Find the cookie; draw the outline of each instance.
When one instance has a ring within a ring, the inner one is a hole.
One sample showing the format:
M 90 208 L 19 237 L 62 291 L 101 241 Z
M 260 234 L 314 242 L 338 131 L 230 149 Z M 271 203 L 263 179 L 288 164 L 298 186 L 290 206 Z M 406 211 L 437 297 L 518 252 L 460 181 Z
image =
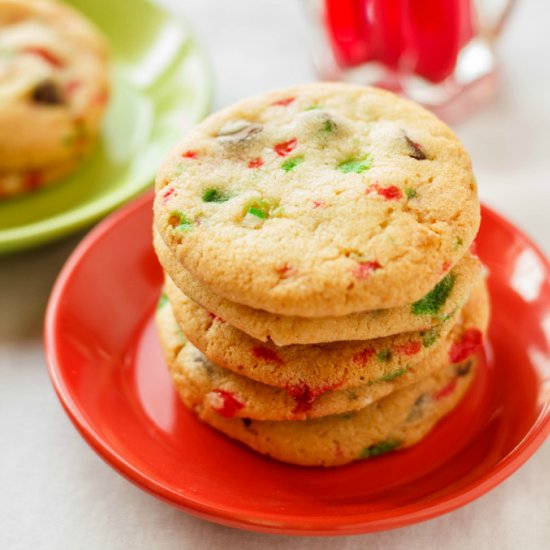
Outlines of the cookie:
M 329 390 L 351 388 L 370 383 L 393 380 L 422 365 L 426 368 L 443 363 L 448 352 L 457 335 L 452 330 L 455 325 L 460 332 L 465 325 L 477 344 L 481 344 L 487 322 L 488 310 L 487 292 L 483 280 L 475 289 L 468 303 L 463 310 L 437 328 L 363 341 L 349 341 L 324 344 L 277 346 L 269 342 L 263 343 L 252 338 L 193 302 L 180 292 L 175 300 L 174 287 L 166 286 L 176 319 L 185 336 L 213 362 L 232 371 L 262 383 L 286 389 L 298 398 L 305 396 L 315 397 Z
M 341 316 L 357 312 L 405 306 L 422 298 L 465 254 L 479 227 L 479 205 L 469 157 L 452 131 L 432 114 L 417 105 L 382 90 L 336 83 L 313 83 L 268 93 L 244 100 L 207 118 L 192 130 L 172 152 L 158 173 L 154 206 L 155 225 L 170 250 L 192 277 L 216 294 L 228 300 L 281 315 L 313 317 Z
M 165 271 L 181 291 L 194 301 L 212 313 L 254 338 L 264 342 L 270 340 L 279 346 L 293 344 L 306 344 L 352 340 L 363 340 L 387 336 L 407 331 L 424 330 L 435 327 L 465 303 L 474 285 L 481 275 L 481 262 L 468 252 L 447 276 L 452 282 L 446 293 L 442 293 L 437 301 L 431 300 L 426 308 L 409 305 L 396 308 L 351 314 L 339 317 L 310 318 L 275 315 L 265 311 L 229 301 L 214 294 L 190 275 L 177 261 L 160 236 L 155 232 L 154 245 L 159 260 Z
M 188 342 L 178 326 L 169 303 L 165 302 L 157 311 L 156 319 L 162 347 L 172 377 L 179 393 L 183 395 L 184 400 L 200 401 L 202 396 L 202 407 L 210 408 L 227 416 L 265 420 L 299 420 L 349 412 L 363 408 L 397 390 L 417 382 L 449 363 L 449 355 L 443 355 L 443 361 L 439 364 L 426 363 L 390 380 L 384 380 L 344 390 L 329 390 L 316 397 L 307 393 L 301 395 L 257 382 L 216 365 L 210 361 L 196 348 Z M 453 335 L 458 341 L 464 336 L 466 328 L 457 326 L 453 331 Z M 187 393 L 193 394 L 186 398 Z
M 108 48 L 100 32 L 78 12 L 66 5 L 52 0 L 0 0 L 0 195 L 16 194 L 44 185 L 74 169 L 90 149 L 97 136 L 109 95 Z
M 474 357 L 462 364 L 447 366 L 417 383 L 400 390 L 358 411 L 301 421 L 265 421 L 228 417 L 204 406 L 200 400 L 193 400 L 190 394 L 181 394 L 184 404 L 208 424 L 257 451 L 282 461 L 305 466 L 330 466 L 341 465 L 360 459 L 369 459 L 391 451 L 405 448 L 414 444 L 424 437 L 438 421 L 452 410 L 465 394 L 473 378 L 476 362 Z
M 80 160 L 76 158 L 60 164 L 43 168 L 38 171 L 34 170 L 26 170 L 19 172 L 0 172 L 0 198 L 4 197 L 9 197 L 23 193 L 32 191 L 46 186 L 51 183 L 58 181 L 71 172 L 80 164 Z

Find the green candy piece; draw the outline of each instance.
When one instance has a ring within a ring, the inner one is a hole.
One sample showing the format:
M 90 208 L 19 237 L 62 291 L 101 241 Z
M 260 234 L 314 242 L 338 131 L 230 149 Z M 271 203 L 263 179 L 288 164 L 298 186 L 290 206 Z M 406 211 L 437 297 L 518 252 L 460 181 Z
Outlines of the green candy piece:
M 386 349 L 381 351 L 377 354 L 377 357 L 378 361 L 385 363 L 389 362 L 392 357 L 392 352 L 390 349 Z
M 271 216 L 276 215 L 280 212 L 278 201 L 270 198 L 260 199 L 253 199 L 247 202 L 245 205 L 243 213 L 244 216 L 250 215 L 261 220 L 265 220 Z
M 337 167 L 341 172 L 346 173 L 361 173 L 369 169 L 372 165 L 372 160 L 368 153 L 356 159 L 350 159 L 339 163 Z
M 323 128 L 322 126 L 322 131 L 327 132 L 332 132 L 335 128 L 335 123 L 328 119 L 324 122 Z
M 171 224 L 176 230 L 183 231 L 187 231 L 193 228 L 193 222 L 184 214 L 180 211 L 173 211 L 170 216 L 171 219 L 178 219 L 177 225 Z
M 62 144 L 65 146 L 71 146 L 75 143 L 85 141 L 88 137 L 88 131 L 84 122 L 80 121 L 77 121 L 74 126 L 74 130 L 71 134 L 65 135 L 62 139 Z
M 306 111 L 316 110 L 321 108 L 321 106 L 316 104 L 314 104 L 304 109 Z
M 159 310 L 165 306 L 168 302 L 168 300 L 167 295 L 163 292 L 161 295 L 157 304 L 157 310 Z
M 436 342 L 439 337 L 439 328 L 434 328 L 422 333 L 422 335 L 423 340 L 422 341 L 423 347 L 427 348 L 431 346 Z
M 359 457 L 362 459 L 375 457 L 389 452 L 393 450 L 398 447 L 402 443 L 398 440 L 387 440 L 370 446 L 365 448 L 360 452 Z
M 268 213 L 264 210 L 263 210 L 259 208 L 251 207 L 248 209 L 248 213 L 253 215 L 261 219 L 267 219 L 268 215 Z
M 212 202 L 219 203 L 226 202 L 231 197 L 226 193 L 214 188 L 206 188 L 202 195 L 202 200 L 205 202 Z
M 456 280 L 456 275 L 452 273 L 449 273 L 427 294 L 423 298 L 412 304 L 412 313 L 416 315 L 435 314 L 439 311 L 446 301 L 450 294 Z
M 405 189 L 405 193 L 407 200 L 417 197 L 417 193 L 416 189 L 410 187 L 406 187 Z
M 391 381 L 403 375 L 407 372 L 408 368 L 409 367 L 405 367 L 383 376 L 376 380 L 376 382 L 382 382 Z
M 62 137 L 61 140 L 62 145 L 68 147 L 72 145 L 74 141 L 74 135 L 70 134 L 69 134 Z
M 463 240 L 459 237 L 458 236 L 455 240 L 454 247 L 453 247 L 455 251 L 459 249 L 463 244 Z
M 286 160 L 281 164 L 281 168 L 287 173 L 293 170 L 293 169 L 304 161 L 304 158 L 300 156 L 296 156 L 298 157 L 293 157 Z
M 443 322 L 445 322 L 449 320 L 454 316 L 456 315 L 456 314 L 459 310 L 458 306 L 457 308 L 446 314 L 439 315 L 438 318 Z

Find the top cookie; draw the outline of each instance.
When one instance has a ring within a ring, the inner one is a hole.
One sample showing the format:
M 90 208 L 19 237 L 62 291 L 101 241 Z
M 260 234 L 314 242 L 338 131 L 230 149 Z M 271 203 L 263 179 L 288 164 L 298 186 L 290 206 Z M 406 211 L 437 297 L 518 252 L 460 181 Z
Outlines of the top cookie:
M 186 270 L 213 292 L 232 301 L 278 314 L 310 317 L 337 315 L 407 305 L 423 297 L 463 255 L 475 236 L 479 223 L 479 205 L 469 157 L 450 129 L 429 112 L 390 93 L 371 88 L 332 83 L 317 83 L 293 87 L 250 98 L 211 116 L 193 129 L 169 156 L 158 174 L 154 224 Z
M 0 0 L 0 171 L 4 173 L 18 173 L 32 170 L 48 172 L 60 166 L 73 162 L 76 156 L 86 151 L 97 133 L 109 94 L 108 65 L 108 47 L 101 33 L 79 13 L 64 4 L 49 0 Z

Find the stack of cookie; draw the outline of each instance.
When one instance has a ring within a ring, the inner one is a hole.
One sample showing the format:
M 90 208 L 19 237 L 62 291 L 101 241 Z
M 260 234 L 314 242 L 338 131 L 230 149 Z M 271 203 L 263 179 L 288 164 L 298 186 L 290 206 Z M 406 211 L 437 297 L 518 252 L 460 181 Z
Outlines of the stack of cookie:
M 461 400 L 474 375 L 476 356 L 487 326 L 489 306 L 479 260 L 469 252 L 479 224 L 479 206 L 469 158 L 453 133 L 433 115 L 414 104 L 379 90 L 342 84 L 317 83 L 281 90 L 250 98 L 209 117 L 188 134 L 163 165 L 156 181 L 154 245 L 167 279 L 157 313 L 159 332 L 169 369 L 183 402 L 205 422 L 256 450 L 286 462 L 304 465 L 337 465 L 409 446 L 420 439 Z
M 96 140 L 109 95 L 108 64 L 108 50 L 106 42 L 99 30 L 72 8 L 54 0 L 0 0 L 0 197 L 9 197 L 36 189 L 58 180 L 78 167 Z

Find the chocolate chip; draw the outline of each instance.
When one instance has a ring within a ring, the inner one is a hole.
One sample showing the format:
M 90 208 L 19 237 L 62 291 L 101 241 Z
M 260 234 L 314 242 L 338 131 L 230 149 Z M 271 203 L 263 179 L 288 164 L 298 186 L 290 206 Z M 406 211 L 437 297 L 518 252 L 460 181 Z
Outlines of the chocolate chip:
M 347 390 L 347 395 L 350 401 L 354 401 L 358 399 L 359 396 L 353 391 L 351 390 Z
M 32 98 L 34 102 L 49 105 L 60 105 L 64 103 L 64 101 L 59 87 L 55 81 L 51 80 L 44 80 L 35 87 L 32 94 Z
M 419 144 L 414 142 L 405 134 L 405 138 L 409 152 L 408 156 L 417 160 L 426 160 L 427 157 L 422 148 Z
M 248 140 L 263 130 L 263 126 L 261 124 L 243 120 L 237 120 L 233 121 L 230 121 L 223 126 L 218 132 L 217 137 L 222 143 L 229 143 L 233 144 L 242 142 Z
M 411 408 L 406 420 L 408 422 L 414 421 L 419 419 L 423 417 L 425 407 L 430 400 L 429 394 L 423 394 L 418 397 Z
M 249 428 L 252 422 L 250 418 L 241 418 L 241 420 L 245 427 Z
M 474 361 L 470 360 L 466 362 L 461 364 L 456 367 L 456 372 L 457 376 L 462 377 L 467 375 L 470 371 L 473 365 L 473 362 Z
M 212 375 L 213 373 L 214 368 L 212 364 L 200 351 L 196 350 L 196 353 L 194 353 L 193 358 L 196 364 L 203 368 L 207 373 L 208 375 Z

